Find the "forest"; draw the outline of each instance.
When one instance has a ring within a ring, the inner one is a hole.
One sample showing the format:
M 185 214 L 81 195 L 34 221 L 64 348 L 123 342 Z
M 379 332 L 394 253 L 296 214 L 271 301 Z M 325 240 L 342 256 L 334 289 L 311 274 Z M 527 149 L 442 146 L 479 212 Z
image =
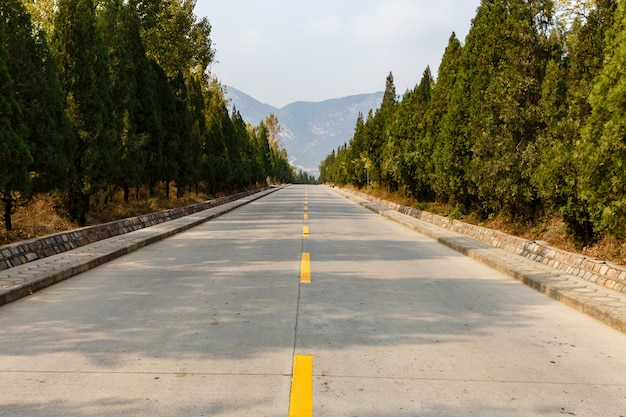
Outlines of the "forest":
M 387 77 L 384 100 L 378 109 L 358 118 L 352 139 L 328 155 L 320 167 L 320 181 L 386 190 L 409 196 L 420 204 L 426 202 L 446 204 L 453 219 L 471 215 L 481 220 L 501 216 L 530 225 L 553 215 L 561 218 L 569 237 L 583 247 L 604 235 L 618 240 L 626 237 L 626 27 L 626 2 L 614 0 L 578 1 L 522 0 L 483 0 L 477 9 L 468 34 L 463 42 L 452 33 L 435 77 L 430 68 L 426 68 L 418 84 L 400 96 L 396 94 L 392 73 Z
M 158 189 L 170 199 L 170 189 L 178 198 L 189 192 L 213 194 L 220 192 L 230 192 L 265 183 L 269 177 L 277 183 L 311 179 L 304 173 L 296 174 L 278 137 L 280 124 L 273 114 L 257 126 L 246 124 L 236 109 L 229 111 L 222 85 L 209 73 L 215 54 L 211 40 L 211 24 L 194 16 L 195 0 L 3 0 L 0 4 L 0 195 L 4 222 L 7 230 L 12 228 L 11 215 L 16 208 L 38 194 L 49 193 L 59 197 L 59 209 L 78 225 L 83 225 L 95 199 L 110 201 L 117 192 L 125 201 L 139 197 L 140 191 L 153 195 Z

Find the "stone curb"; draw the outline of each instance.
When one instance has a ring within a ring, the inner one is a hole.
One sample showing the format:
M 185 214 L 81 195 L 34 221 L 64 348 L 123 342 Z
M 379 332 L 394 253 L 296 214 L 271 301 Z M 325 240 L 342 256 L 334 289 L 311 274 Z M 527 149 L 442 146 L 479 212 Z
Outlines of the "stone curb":
M 616 291 L 626 294 L 626 268 L 612 263 L 552 247 L 545 242 L 530 240 L 514 236 L 495 230 L 467 223 L 377 198 L 357 191 L 349 191 L 350 193 L 366 200 L 447 230 L 471 237 L 487 244 L 527 258 L 535 262 L 540 263 Z
M 228 196 L 214 199 L 204 202 L 183 207 L 171 209 L 134 217 L 57 233 L 0 247 L 0 271 L 75 249 L 85 245 L 94 243 L 100 240 L 124 234 L 172 220 L 195 213 L 233 201 L 252 195 L 263 190 L 251 190 Z
M 274 192 L 280 188 L 272 188 L 227 203 L 172 220 L 91 243 L 77 248 L 0 271 L 0 306 L 14 301 L 122 256 L 213 219 Z
M 410 228 L 444 245 L 522 282 L 526 285 L 598 320 L 626 334 L 626 294 L 605 287 L 508 251 L 490 245 L 468 236 L 445 229 L 372 202 L 347 191 L 333 188 L 336 193 L 355 202 L 376 213 Z

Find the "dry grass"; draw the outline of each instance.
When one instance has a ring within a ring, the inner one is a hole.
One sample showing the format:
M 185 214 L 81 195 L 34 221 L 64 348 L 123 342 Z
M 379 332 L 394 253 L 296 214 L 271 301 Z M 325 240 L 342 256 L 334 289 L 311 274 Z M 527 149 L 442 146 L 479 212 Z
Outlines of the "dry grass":
M 581 249 L 568 235 L 563 220 L 557 216 L 537 220 L 531 224 L 523 224 L 502 216 L 498 216 L 486 221 L 478 219 L 474 214 L 469 213 L 459 220 L 479 225 L 531 240 L 544 241 L 555 247 L 626 266 L 626 241 L 604 236 L 593 245 Z M 7 233 L 4 228 L 0 228 L 0 246 L 18 241 L 31 239 L 79 227 L 67 219 L 61 209 L 60 199 L 53 194 L 37 195 L 27 206 L 18 207 L 12 218 L 14 230 Z M 103 196 L 96 197 L 94 207 L 88 217 L 88 224 L 98 224 L 119 219 L 137 216 L 168 209 L 181 207 L 205 201 L 212 196 L 189 193 L 182 198 L 165 199 L 163 195 L 158 195 L 149 199 L 143 189 L 138 200 L 132 199 L 127 203 L 123 202 L 123 195 L 121 191 L 115 193 L 109 203 L 105 205 Z M 439 203 L 419 203 L 402 192 L 392 193 L 380 189 L 364 188 L 359 191 L 390 201 L 446 216 L 451 215 L 455 208 L 450 205 Z M 175 188 L 169 192 L 175 197 Z
M 543 241 L 556 248 L 611 262 L 619 265 L 626 266 L 626 242 L 612 237 L 600 237 L 593 245 L 582 247 L 572 239 L 562 218 L 558 216 L 554 216 L 537 219 L 530 223 L 522 223 L 505 216 L 496 216 L 487 220 L 481 219 L 474 213 L 467 213 L 466 215 L 455 217 L 467 223 L 478 225 L 530 240 Z M 375 197 L 401 204 L 444 216 L 450 216 L 455 210 L 454 206 L 441 203 L 421 203 L 409 197 L 404 192 L 394 193 L 370 187 L 358 190 L 354 187 L 346 186 L 346 188 L 365 193 Z
M 17 241 L 30 239 L 74 228 L 77 226 L 58 213 L 58 200 L 53 194 L 46 194 L 37 196 L 30 201 L 28 205 L 18 207 L 16 211 L 12 216 L 13 230 L 8 233 L 5 228 L 0 229 L 0 245 L 11 243 Z
M 36 195 L 27 205 L 18 207 L 12 216 L 13 230 L 9 232 L 4 228 L 4 224 L 0 223 L 0 246 L 16 242 L 35 238 L 80 227 L 75 223 L 71 222 L 63 211 L 60 197 L 52 194 Z M 211 198 L 205 194 L 186 193 L 182 198 L 174 198 L 166 199 L 162 193 L 152 197 L 148 197 L 147 190 L 141 190 L 139 199 L 132 198 L 127 203 L 123 201 L 123 192 L 121 190 L 109 195 L 107 204 L 104 194 L 93 196 L 91 210 L 87 217 L 87 225 L 94 225 L 125 218 L 133 217 L 168 209 L 182 207 L 206 201 Z M 176 189 L 172 187 L 170 191 L 171 196 L 176 196 Z M 219 197 L 223 195 L 212 196 Z
M 203 202 L 209 199 L 207 195 L 202 193 L 198 194 L 188 193 L 180 198 L 175 198 L 176 193 L 175 189 L 170 191 L 171 199 L 166 199 L 164 195 L 159 194 L 152 197 L 142 194 L 138 200 L 132 198 L 127 202 L 123 202 L 123 191 L 116 192 L 113 196 L 112 202 L 105 202 L 104 196 L 97 196 L 92 199 L 92 207 L 87 217 L 87 224 L 93 225 L 126 218 L 139 216 L 159 211 L 175 208 L 183 207 Z

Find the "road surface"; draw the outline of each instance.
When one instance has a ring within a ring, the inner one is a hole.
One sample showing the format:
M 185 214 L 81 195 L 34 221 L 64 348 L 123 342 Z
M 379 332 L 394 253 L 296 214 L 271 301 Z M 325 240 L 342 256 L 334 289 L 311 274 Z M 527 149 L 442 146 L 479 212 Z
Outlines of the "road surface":
M 287 416 L 308 415 L 336 417 L 461 416 L 626 416 L 626 336 L 501 274 L 348 201 L 323 186 L 291 186 L 209 222 L 0 308 L 0 416 Z

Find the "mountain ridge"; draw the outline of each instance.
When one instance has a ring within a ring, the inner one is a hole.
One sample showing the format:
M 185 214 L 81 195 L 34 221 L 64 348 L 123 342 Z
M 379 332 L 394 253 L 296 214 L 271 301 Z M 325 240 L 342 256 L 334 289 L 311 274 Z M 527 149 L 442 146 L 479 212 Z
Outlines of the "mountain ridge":
M 258 124 L 273 112 L 284 130 L 280 136 L 287 150 L 291 163 L 297 168 L 307 172 L 312 175 L 319 175 L 319 163 L 334 149 L 351 140 L 359 113 L 365 117 L 370 110 L 374 110 L 380 106 L 384 92 L 366 93 L 330 99 L 318 102 L 298 101 L 286 105 L 280 108 L 264 103 L 241 91 L 231 86 L 226 86 L 226 97 L 229 101 L 230 105 L 238 110 L 245 121 L 254 125 Z

